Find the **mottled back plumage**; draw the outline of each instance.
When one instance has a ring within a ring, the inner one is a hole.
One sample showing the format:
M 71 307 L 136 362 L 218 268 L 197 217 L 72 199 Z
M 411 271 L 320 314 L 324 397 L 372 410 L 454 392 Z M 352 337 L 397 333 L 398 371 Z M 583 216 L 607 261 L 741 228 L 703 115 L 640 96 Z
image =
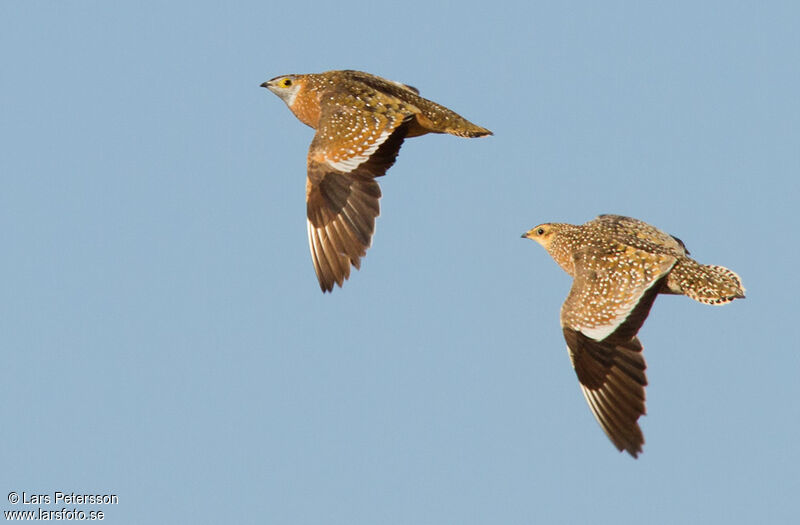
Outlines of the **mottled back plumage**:
M 489 130 L 473 124 L 447 108 L 420 96 L 416 88 L 359 71 L 344 70 L 313 74 L 280 76 L 262 84 L 281 98 L 300 121 L 317 130 L 308 152 L 306 193 L 309 245 L 317 277 L 323 291 L 332 291 L 334 284 L 341 286 L 349 276 L 351 265 L 359 268 L 361 259 L 370 245 L 379 211 L 380 188 L 375 178 L 384 175 L 394 162 L 404 139 L 431 133 L 446 133 L 463 137 L 478 137 L 492 134 Z
M 689 257 L 684 244 L 681 240 L 637 219 L 615 215 L 603 215 L 581 226 L 559 223 L 541 224 L 522 235 L 541 244 L 564 270 L 574 278 L 571 290 L 561 309 L 561 324 L 571 360 L 585 397 L 594 415 L 614 445 L 636 457 L 645 441 L 637 420 L 645 411 L 646 364 L 641 354 L 643 346 L 636 337 L 658 294 L 683 294 L 706 304 L 722 304 L 745 296 L 740 277 L 730 270 L 719 266 L 701 265 Z

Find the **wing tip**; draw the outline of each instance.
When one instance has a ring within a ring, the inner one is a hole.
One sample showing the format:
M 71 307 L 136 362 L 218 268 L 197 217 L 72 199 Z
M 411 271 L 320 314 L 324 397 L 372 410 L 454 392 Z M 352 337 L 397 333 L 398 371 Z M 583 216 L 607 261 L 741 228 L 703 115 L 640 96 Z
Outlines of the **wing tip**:
M 638 457 L 643 451 L 643 447 L 642 449 L 643 441 L 642 443 L 638 443 L 634 445 L 629 445 L 626 447 L 618 447 L 620 453 L 626 452 L 634 459 L 638 459 Z

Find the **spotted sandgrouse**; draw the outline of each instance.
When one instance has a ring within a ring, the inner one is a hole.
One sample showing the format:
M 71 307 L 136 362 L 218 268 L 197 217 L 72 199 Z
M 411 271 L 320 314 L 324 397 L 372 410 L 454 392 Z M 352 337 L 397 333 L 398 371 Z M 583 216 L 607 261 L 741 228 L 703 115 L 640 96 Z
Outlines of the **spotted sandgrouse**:
M 473 124 L 447 108 L 420 96 L 416 88 L 358 71 L 345 70 L 311 74 L 279 76 L 261 85 L 281 98 L 300 121 L 317 130 L 308 152 L 306 193 L 308 234 L 311 256 L 322 292 L 332 291 L 334 283 L 340 286 L 349 277 L 351 265 L 357 268 L 371 243 L 379 208 L 380 188 L 375 178 L 384 175 L 394 162 L 404 139 L 430 133 L 446 133 L 463 137 L 478 137 L 492 134 L 489 130 Z
M 642 221 L 617 215 L 602 215 L 582 225 L 555 223 L 540 224 L 522 235 L 543 246 L 564 271 L 573 277 L 572 287 L 561 309 L 561 326 L 571 360 L 584 395 L 595 417 L 614 445 L 635 457 L 641 452 L 644 438 L 637 421 L 645 411 L 646 364 L 642 355 L 642 346 L 636 336 L 658 294 L 682 294 L 703 303 L 717 306 L 745 296 L 738 274 L 720 266 L 701 265 L 689 257 L 683 242 Z

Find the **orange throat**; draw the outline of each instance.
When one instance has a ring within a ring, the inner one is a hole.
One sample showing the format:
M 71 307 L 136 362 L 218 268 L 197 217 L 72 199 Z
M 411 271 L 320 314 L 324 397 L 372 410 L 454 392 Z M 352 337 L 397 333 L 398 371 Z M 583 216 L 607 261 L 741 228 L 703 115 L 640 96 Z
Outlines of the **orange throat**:
M 320 91 L 302 89 L 297 95 L 292 104 L 289 108 L 298 119 L 305 124 L 315 129 L 318 127 L 321 113 L 320 108 Z

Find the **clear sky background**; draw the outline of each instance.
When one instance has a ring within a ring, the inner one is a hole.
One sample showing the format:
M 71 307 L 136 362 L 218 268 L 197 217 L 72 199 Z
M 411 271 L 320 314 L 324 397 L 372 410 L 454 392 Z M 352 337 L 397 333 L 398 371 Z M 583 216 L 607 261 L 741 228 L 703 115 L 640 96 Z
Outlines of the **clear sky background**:
M 800 182 L 800 9 L 795 2 L 379 2 L 1 2 L 0 7 L 0 343 L 1 369 L 0 511 L 36 507 L 8 504 L 6 493 L 114 493 L 120 504 L 102 507 L 108 523 L 267 523 L 271 524 L 796 523 L 800 485 L 800 346 L 797 335 Z M 541 221 L 586 222 L 602 212 L 636 216 L 681 238 L 700 262 L 727 266 L 742 275 L 748 299 L 717 308 L 670 296 L 659 298 L 640 334 L 649 368 L 644 452 L 637 461 L 616 451 L 594 420 L 580 392 L 560 331 L 558 311 L 572 282 L 539 246 L 519 235 Z M 306 154 L 312 135 L 262 83 L 278 74 L 360 69 L 415 86 L 426 96 L 495 131 L 494 137 L 471 140 L 436 135 L 408 140 L 382 184 L 384 196 L 373 247 L 342 290 L 320 294 L 308 252 L 304 200 Z

